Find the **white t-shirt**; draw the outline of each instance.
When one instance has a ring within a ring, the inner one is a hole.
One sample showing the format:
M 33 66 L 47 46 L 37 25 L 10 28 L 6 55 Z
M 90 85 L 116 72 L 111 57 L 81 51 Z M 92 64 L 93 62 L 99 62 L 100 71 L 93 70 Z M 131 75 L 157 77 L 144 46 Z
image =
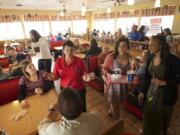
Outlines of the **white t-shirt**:
M 46 41 L 46 38 L 41 37 L 38 42 L 34 43 L 32 43 L 32 47 L 35 48 L 35 47 L 39 47 L 40 52 L 37 53 L 37 57 L 40 59 L 51 59 L 50 49 L 49 48 L 49 43 L 47 39 Z
M 39 135 L 100 135 L 102 128 L 102 121 L 100 117 L 97 114 L 93 113 L 82 113 L 77 119 L 73 120 L 68 120 L 63 117 L 61 122 L 51 122 L 53 123 L 47 122 L 43 123 L 38 126 Z

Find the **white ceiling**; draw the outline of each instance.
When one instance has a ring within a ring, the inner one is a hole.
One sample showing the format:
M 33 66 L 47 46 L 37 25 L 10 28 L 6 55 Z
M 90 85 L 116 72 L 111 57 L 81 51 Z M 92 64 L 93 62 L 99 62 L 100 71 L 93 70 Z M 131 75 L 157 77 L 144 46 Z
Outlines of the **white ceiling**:
M 123 4 L 127 4 L 127 0 L 0 0 L 0 9 L 33 9 L 42 10 L 62 10 L 63 8 L 63 4 L 65 4 L 65 8 L 68 10 L 75 11 L 81 11 L 82 3 L 83 2 L 88 7 L 87 10 L 94 10 L 102 8 L 105 8 L 109 6 L 113 6 L 116 1 L 125 1 L 120 3 Z M 135 3 L 144 3 L 148 1 L 153 1 L 151 0 L 135 0 Z M 24 6 L 17 6 L 15 5 L 20 4 Z M 118 5 L 117 3 L 116 5 Z

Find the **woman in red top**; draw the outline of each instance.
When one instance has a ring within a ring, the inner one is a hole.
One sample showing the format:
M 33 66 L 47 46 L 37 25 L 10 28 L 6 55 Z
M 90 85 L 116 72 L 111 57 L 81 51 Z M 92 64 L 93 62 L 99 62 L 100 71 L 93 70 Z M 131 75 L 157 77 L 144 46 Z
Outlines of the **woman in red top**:
M 94 73 L 87 74 L 86 68 L 84 62 L 81 58 L 77 57 L 74 55 L 74 51 L 75 47 L 72 41 L 69 40 L 65 42 L 63 46 L 64 57 L 57 59 L 56 63 L 55 64 L 53 75 L 53 79 L 56 80 L 59 78 L 61 79 L 61 87 L 64 88 L 68 87 L 77 90 L 82 100 L 83 104 L 82 111 L 86 112 L 86 89 L 84 83 L 84 81 L 89 81 L 94 78 Z

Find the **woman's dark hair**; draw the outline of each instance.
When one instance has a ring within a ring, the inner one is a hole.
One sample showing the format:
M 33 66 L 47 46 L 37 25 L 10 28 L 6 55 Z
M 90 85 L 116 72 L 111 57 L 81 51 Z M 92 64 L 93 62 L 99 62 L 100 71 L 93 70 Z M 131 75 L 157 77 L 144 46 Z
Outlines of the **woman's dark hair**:
M 63 45 L 63 48 L 64 50 L 66 46 L 73 48 L 75 48 L 74 43 L 70 40 L 66 40 L 68 41 L 65 41 Z
M 165 28 L 164 31 L 167 32 L 167 35 L 172 35 L 171 30 L 169 28 Z
M 33 35 L 32 41 L 34 42 L 38 42 L 41 37 L 41 36 L 36 30 L 32 30 L 31 29 L 30 34 Z
M 127 48 L 130 49 L 129 43 L 129 39 L 127 38 L 126 38 L 122 37 L 124 38 L 120 38 L 115 42 L 114 49 L 114 59 L 116 59 L 119 54 L 118 48 L 120 43 L 123 42 L 125 42 L 127 44 Z
M 165 37 L 162 35 L 155 35 L 157 36 L 152 36 L 151 39 L 157 41 L 157 42 L 160 46 L 161 53 L 160 57 L 163 64 L 165 61 L 165 60 L 170 52 L 170 48 L 168 43 L 166 41 Z
M 92 39 L 90 43 L 90 49 L 93 49 L 97 47 L 98 45 L 97 41 L 95 40 L 97 39 Z
M 63 116 L 67 119 L 69 120 L 73 120 L 77 118 L 81 115 L 82 111 L 82 102 L 80 97 L 78 93 L 74 90 L 70 88 L 66 88 L 64 89 L 63 89 L 58 98 L 58 107 L 61 114 Z
M 145 25 L 142 25 L 139 30 L 140 35 L 145 29 Z

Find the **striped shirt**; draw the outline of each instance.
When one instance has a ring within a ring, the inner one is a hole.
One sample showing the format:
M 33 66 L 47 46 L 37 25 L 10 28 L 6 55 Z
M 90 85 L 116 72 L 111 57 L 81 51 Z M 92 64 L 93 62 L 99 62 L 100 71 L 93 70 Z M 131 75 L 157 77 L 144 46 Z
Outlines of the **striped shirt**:
M 38 80 L 34 82 L 32 82 L 28 79 L 26 77 L 22 76 L 19 81 L 19 86 L 24 85 L 25 86 L 25 90 L 26 96 L 29 96 L 34 94 L 36 88 L 41 88 L 43 91 L 45 76 L 46 76 L 46 72 L 42 71 L 38 71 L 40 72 L 37 72 L 38 76 Z

